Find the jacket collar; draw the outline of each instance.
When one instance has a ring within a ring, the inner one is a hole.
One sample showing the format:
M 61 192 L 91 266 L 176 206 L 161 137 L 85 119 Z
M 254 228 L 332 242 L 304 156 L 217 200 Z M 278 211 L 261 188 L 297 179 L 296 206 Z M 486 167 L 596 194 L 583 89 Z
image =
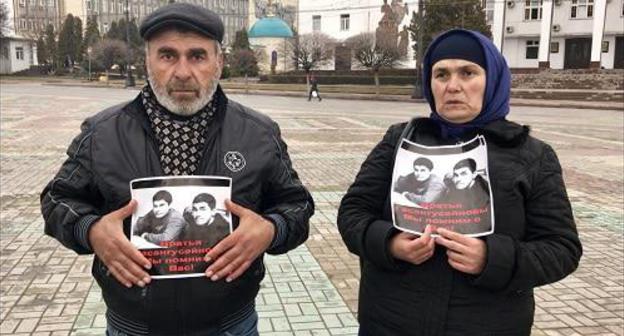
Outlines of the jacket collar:
M 530 132 L 530 128 L 528 126 L 522 125 L 503 119 L 498 119 L 500 120 L 493 121 L 468 133 L 464 134 L 461 138 L 461 140 L 466 141 L 472 139 L 478 134 L 483 134 L 487 140 L 495 143 L 500 146 L 507 147 L 513 147 L 525 141 Z M 439 139 L 442 137 L 442 132 L 439 125 L 430 118 L 419 118 L 417 121 L 416 126 L 421 132 L 425 132 Z
M 511 147 L 518 145 L 526 140 L 530 132 L 529 126 L 519 124 L 503 119 L 499 119 L 484 126 L 481 130 L 488 140 L 492 141 L 500 146 Z

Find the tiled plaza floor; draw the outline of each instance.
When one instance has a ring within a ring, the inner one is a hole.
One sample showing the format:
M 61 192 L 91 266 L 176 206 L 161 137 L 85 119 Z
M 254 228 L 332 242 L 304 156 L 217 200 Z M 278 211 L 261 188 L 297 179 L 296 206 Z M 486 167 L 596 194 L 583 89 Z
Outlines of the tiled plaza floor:
M 1 85 L 0 173 L 0 335 L 102 335 L 104 305 L 90 274 L 90 256 L 79 257 L 42 233 L 38 194 L 64 160 L 63 153 L 84 118 L 102 108 L 131 98 L 137 91 L 113 89 L 47 87 L 30 84 Z M 320 104 L 294 98 L 257 96 L 235 96 L 234 98 L 268 114 L 280 124 L 296 168 L 317 202 L 317 211 L 311 222 L 311 233 L 307 244 L 286 255 L 266 258 L 268 272 L 257 300 L 261 335 L 355 335 L 359 271 L 358 260 L 343 246 L 335 225 L 337 208 L 341 198 L 368 152 L 379 140 L 389 125 L 426 112 L 423 104 L 324 100 Z M 559 283 L 536 290 L 537 305 L 533 335 L 624 335 L 624 253 L 623 232 L 624 220 L 623 141 L 624 113 L 613 111 L 580 110 L 516 107 L 509 119 L 532 125 L 534 134 L 548 142 L 556 149 L 561 161 L 584 247 L 584 256 L 577 272 Z

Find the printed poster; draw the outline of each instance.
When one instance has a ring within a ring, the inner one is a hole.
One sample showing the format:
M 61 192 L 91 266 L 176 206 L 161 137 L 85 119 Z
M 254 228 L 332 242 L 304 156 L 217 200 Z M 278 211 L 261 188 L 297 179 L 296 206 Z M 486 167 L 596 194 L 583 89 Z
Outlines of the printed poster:
M 131 224 L 131 241 L 153 265 L 149 272 L 153 279 L 194 277 L 203 276 L 208 265 L 203 258 L 210 249 L 232 232 L 232 224 L 231 213 L 225 209 L 225 200 L 231 197 L 231 178 L 210 176 L 166 176 L 131 180 L 130 185 L 132 198 L 138 201 L 138 205 L 132 216 Z
M 494 216 L 492 192 L 489 181 L 487 147 L 484 137 L 478 136 L 468 142 L 450 146 L 425 146 L 403 139 L 397 153 L 392 180 L 391 205 L 394 226 L 398 229 L 416 234 L 423 234 L 426 226 L 431 225 L 437 228 L 446 228 L 473 237 L 488 235 L 494 232 Z

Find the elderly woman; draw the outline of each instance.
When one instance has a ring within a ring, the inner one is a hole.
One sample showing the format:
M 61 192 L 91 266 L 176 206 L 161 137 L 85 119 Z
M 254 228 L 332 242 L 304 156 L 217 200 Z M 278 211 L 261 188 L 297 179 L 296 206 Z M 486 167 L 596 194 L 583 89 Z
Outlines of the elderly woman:
M 431 109 L 430 118 L 417 118 L 408 123 L 393 125 L 363 163 L 355 181 L 342 200 L 338 216 L 339 230 L 349 250 L 360 257 L 361 275 L 359 302 L 360 335 L 529 335 L 533 321 L 534 305 L 533 288 L 563 279 L 577 268 L 582 251 L 557 156 L 550 146 L 530 135 L 528 127 L 506 120 L 509 109 L 511 79 L 510 72 L 503 57 L 489 39 L 476 32 L 464 30 L 451 30 L 437 37 L 428 48 L 423 63 L 424 92 Z M 488 168 L 493 198 L 496 225 L 494 233 L 485 237 L 473 238 L 442 228 L 429 227 L 419 236 L 399 231 L 393 227 L 390 204 L 391 182 L 397 147 L 403 137 L 413 142 L 428 146 L 454 145 L 472 139 L 481 134 L 487 142 Z

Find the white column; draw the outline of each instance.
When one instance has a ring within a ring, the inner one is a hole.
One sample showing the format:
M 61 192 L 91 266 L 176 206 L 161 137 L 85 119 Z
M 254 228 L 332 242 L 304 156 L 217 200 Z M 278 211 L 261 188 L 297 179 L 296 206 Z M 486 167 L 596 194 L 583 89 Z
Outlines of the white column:
M 37 47 L 36 43 L 32 42 L 30 43 L 30 47 L 32 58 L 32 64 L 30 65 L 35 65 L 35 66 L 39 64 L 38 62 L 37 53 Z
M 541 68 L 544 67 L 549 68 L 550 44 L 552 27 L 552 23 L 554 4 L 554 0 L 544 0 L 542 7 L 542 17 L 540 31 L 540 36 L 538 56 L 539 67 Z
M 591 52 L 591 63 L 590 67 L 596 68 L 600 68 L 601 56 L 601 49 L 603 38 L 606 15 L 606 0 L 594 0 L 593 25 L 592 43 Z
M 505 21 L 506 1 L 496 1 L 494 5 L 494 17 L 491 30 L 492 28 L 493 42 L 502 54 L 503 51 L 503 47 L 505 27 Z

